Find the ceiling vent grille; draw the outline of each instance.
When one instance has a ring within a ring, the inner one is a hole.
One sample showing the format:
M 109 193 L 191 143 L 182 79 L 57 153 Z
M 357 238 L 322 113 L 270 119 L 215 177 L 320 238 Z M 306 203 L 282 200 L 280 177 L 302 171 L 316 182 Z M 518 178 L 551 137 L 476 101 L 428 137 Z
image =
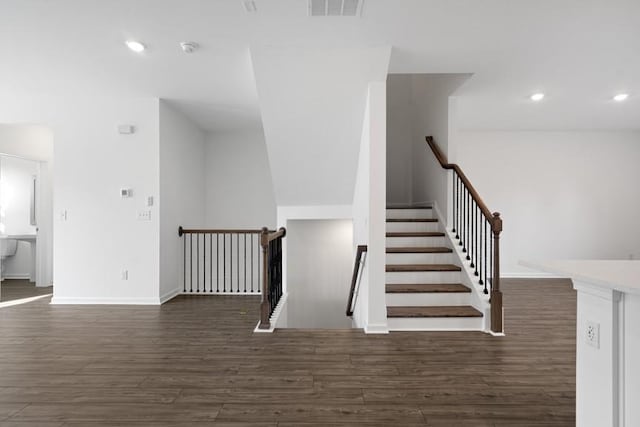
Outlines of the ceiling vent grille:
M 309 0 L 309 16 L 347 16 L 356 17 L 361 16 L 362 6 L 364 0 Z

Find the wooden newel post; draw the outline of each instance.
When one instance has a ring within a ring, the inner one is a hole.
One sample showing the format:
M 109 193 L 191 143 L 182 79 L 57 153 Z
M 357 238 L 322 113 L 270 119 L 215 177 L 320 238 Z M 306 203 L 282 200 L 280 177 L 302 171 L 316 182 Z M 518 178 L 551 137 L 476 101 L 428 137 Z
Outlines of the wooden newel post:
M 269 288 L 268 265 L 268 257 L 269 235 L 268 227 L 263 227 L 261 233 L 262 261 L 263 270 L 262 275 L 263 277 L 261 306 L 260 310 L 261 314 L 259 329 L 270 329 L 270 308 L 268 286 Z
M 503 333 L 503 308 L 502 293 L 500 287 L 500 281 L 499 240 L 502 229 L 502 221 L 498 212 L 493 212 L 493 219 L 492 227 L 493 237 L 493 252 L 492 256 L 493 262 L 493 275 L 491 285 L 491 330 L 495 333 Z

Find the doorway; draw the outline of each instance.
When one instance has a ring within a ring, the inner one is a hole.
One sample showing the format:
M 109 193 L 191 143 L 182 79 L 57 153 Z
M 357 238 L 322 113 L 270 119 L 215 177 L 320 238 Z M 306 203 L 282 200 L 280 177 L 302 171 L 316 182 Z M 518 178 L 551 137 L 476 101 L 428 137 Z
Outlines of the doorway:
M 53 222 L 52 195 L 52 134 L 48 129 L 38 126 L 14 125 L 0 125 L 0 306 L 8 301 L 29 300 L 34 297 L 51 294 L 53 290 L 53 246 L 52 242 Z

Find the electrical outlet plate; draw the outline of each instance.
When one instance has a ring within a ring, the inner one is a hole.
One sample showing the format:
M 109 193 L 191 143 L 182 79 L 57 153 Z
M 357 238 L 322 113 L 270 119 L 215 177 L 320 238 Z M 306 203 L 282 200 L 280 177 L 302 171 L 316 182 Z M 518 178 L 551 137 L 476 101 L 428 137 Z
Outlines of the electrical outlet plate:
M 585 337 L 587 344 L 595 348 L 599 348 L 599 332 L 600 324 L 593 322 L 587 322 L 585 332 Z
M 138 220 L 141 221 L 151 221 L 151 211 L 149 210 L 143 210 L 138 212 Z

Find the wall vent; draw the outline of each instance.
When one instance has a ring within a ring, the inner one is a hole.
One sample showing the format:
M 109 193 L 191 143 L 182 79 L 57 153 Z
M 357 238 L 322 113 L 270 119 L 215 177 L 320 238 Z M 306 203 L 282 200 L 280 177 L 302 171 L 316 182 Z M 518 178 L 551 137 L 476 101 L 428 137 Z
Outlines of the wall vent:
M 357 17 L 361 16 L 362 6 L 364 0 L 308 0 L 309 6 L 309 16 L 346 16 Z

